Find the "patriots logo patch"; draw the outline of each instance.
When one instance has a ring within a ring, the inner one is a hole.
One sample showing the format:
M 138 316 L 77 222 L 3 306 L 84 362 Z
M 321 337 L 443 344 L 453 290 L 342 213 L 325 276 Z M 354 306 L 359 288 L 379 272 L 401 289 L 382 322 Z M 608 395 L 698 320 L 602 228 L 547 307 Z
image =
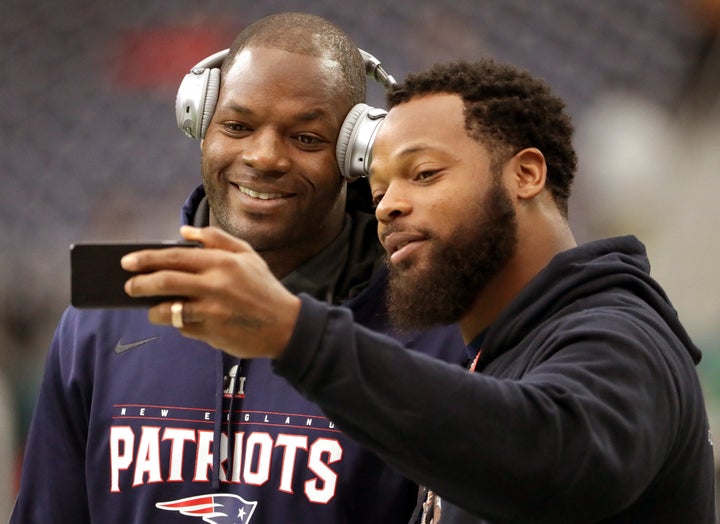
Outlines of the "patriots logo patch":
M 176 511 L 183 515 L 201 517 L 204 522 L 211 524 L 249 524 L 258 501 L 247 501 L 237 495 L 231 494 L 210 494 L 156 503 L 156 507 L 163 510 Z

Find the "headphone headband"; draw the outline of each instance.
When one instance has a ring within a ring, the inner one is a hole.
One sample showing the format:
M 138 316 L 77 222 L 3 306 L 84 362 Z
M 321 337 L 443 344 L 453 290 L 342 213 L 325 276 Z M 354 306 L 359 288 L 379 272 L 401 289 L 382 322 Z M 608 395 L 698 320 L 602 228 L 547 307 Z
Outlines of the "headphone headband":
M 387 73 L 382 66 L 381 62 L 374 56 L 362 49 L 358 48 L 365 64 L 366 75 L 376 81 L 388 89 L 392 87 L 397 83 L 393 76 Z M 217 52 L 203 59 L 190 69 L 193 72 L 197 70 L 201 71 L 207 68 L 221 67 L 223 62 L 229 53 L 229 48 Z

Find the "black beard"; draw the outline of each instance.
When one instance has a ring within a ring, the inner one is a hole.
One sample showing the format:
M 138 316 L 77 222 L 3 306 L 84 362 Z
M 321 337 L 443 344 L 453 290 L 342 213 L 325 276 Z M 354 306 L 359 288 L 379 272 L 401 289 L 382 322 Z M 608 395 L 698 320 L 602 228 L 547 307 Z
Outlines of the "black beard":
M 423 271 L 406 270 L 402 267 L 396 267 L 386 258 L 390 273 L 387 297 L 388 310 L 393 324 L 398 328 L 408 330 L 456 322 L 469 310 L 478 295 L 505 265 L 515 252 L 517 241 L 517 226 L 513 204 L 498 176 L 476 212 L 469 213 L 471 220 L 459 227 L 451 241 L 436 245 L 422 264 Z

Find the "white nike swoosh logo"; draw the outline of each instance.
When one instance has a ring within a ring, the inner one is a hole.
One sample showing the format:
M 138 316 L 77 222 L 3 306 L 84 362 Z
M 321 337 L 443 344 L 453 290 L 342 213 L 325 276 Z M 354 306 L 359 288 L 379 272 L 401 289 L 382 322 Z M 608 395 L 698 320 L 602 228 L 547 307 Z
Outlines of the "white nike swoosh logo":
M 120 354 L 143 345 L 159 338 L 160 337 L 156 336 L 150 338 L 126 344 L 122 344 L 122 339 L 119 340 L 115 347 L 115 353 Z

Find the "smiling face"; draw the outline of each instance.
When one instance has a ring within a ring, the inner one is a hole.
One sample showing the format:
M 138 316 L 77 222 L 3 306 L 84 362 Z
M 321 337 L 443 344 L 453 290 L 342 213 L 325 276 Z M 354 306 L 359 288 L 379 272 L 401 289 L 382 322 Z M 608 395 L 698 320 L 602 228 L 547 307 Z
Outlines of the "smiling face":
M 477 296 L 514 255 L 517 242 L 517 228 L 514 205 L 503 184 L 502 171 L 493 168 L 489 151 L 466 133 L 464 122 L 463 102 L 459 96 L 447 94 L 432 94 L 393 107 L 385 120 L 374 144 L 370 180 L 373 197 L 377 204 L 376 215 L 379 221 L 379 235 L 387 252 L 391 277 L 389 287 L 389 309 L 395 323 L 400 327 L 411 328 L 457 321 L 470 309 Z
M 345 183 L 339 173 L 335 156 L 335 147 L 339 129 L 351 105 L 346 95 L 339 93 L 333 77 L 336 66 L 334 61 L 271 48 L 249 47 L 240 52 L 229 70 L 223 77 L 216 109 L 202 145 L 202 178 L 211 210 L 211 223 L 248 242 L 266 257 L 281 259 L 291 268 L 318 252 L 338 234 L 342 226 L 345 200 Z

